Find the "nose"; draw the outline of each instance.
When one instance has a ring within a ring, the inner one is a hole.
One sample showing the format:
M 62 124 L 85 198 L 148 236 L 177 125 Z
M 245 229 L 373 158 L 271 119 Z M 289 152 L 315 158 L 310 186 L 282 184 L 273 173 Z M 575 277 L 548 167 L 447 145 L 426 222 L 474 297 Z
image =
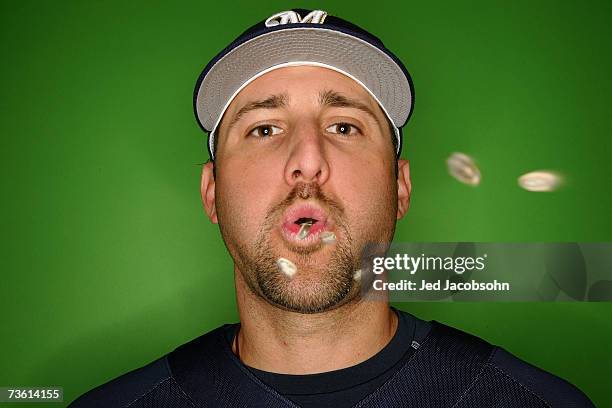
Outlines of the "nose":
M 285 178 L 287 183 L 292 187 L 297 183 L 301 182 L 306 183 L 318 183 L 320 187 L 328 180 L 330 170 L 328 160 L 325 154 L 322 136 L 316 125 L 301 124 L 292 134 L 292 142 L 290 155 L 285 168 Z

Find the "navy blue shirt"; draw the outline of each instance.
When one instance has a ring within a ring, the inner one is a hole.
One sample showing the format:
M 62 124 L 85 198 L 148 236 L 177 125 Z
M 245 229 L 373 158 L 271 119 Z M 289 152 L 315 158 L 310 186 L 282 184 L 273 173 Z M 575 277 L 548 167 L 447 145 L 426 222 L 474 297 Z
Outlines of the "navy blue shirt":
M 429 330 L 430 324 L 405 313 L 398 313 L 398 326 L 395 334 L 387 345 L 377 354 L 365 361 L 354 366 L 334 371 L 307 375 L 289 375 L 266 372 L 250 367 L 246 367 L 261 381 L 300 406 L 306 408 L 338 408 L 351 407 L 385 383 L 406 361 L 418 345 L 414 338 L 418 323 L 420 338 L 424 336 Z M 233 327 L 226 331 L 226 339 L 231 345 L 239 327 Z
M 370 359 L 351 367 L 326 373 L 293 376 L 266 372 L 245 366 L 232 352 L 231 343 L 239 325 L 224 325 L 189 342 L 148 365 L 117 378 L 86 393 L 69 405 L 73 408 L 227 408 L 260 407 L 265 408 L 337 407 L 380 408 L 429 407 L 467 408 L 480 407 L 509 408 L 590 408 L 594 406 L 581 391 L 567 382 L 519 359 L 504 350 L 476 337 L 436 322 L 426 322 L 400 311 L 398 329 L 388 345 Z

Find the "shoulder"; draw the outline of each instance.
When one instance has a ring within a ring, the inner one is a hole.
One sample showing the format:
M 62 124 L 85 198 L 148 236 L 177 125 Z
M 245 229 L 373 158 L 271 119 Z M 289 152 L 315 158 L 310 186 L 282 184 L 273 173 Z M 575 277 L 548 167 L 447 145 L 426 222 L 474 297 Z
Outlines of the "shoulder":
M 477 373 L 471 385 L 462 398 L 460 406 L 512 406 L 562 408 L 595 407 L 588 397 L 577 388 L 563 379 L 530 364 L 518 358 L 502 348 L 489 344 L 485 340 L 437 322 L 432 322 L 438 333 L 437 337 L 443 337 L 447 339 L 445 349 L 452 349 L 452 344 L 481 344 L 481 348 L 473 348 L 482 352 Z M 456 363 L 467 364 L 472 363 L 473 357 L 453 352 L 452 360 Z
M 82 395 L 70 404 L 68 408 L 132 408 L 147 406 L 149 401 L 160 400 L 166 401 L 168 405 L 160 406 L 195 406 L 183 390 L 184 381 L 183 374 L 189 375 L 194 374 L 185 369 L 197 362 L 202 363 L 202 353 L 205 360 L 214 360 L 214 356 L 221 355 L 221 338 L 229 325 L 225 325 L 209 332 L 189 342 L 178 347 L 172 352 L 142 367 L 129 372 L 91 390 Z M 222 366 L 224 362 L 220 361 L 218 365 Z
M 519 385 L 527 391 L 535 395 L 549 406 L 554 408 L 559 407 L 595 407 L 586 395 L 576 387 L 565 380 L 530 364 L 518 358 L 507 351 L 496 346 L 489 361 L 489 365 L 493 372 L 499 376 L 504 377 Z
M 167 355 L 157 360 L 140 368 L 127 373 L 91 390 L 81 396 L 69 405 L 70 408 L 89 408 L 106 407 L 110 408 L 127 407 L 137 400 L 152 392 L 167 382 L 171 380 L 172 376 L 168 367 Z

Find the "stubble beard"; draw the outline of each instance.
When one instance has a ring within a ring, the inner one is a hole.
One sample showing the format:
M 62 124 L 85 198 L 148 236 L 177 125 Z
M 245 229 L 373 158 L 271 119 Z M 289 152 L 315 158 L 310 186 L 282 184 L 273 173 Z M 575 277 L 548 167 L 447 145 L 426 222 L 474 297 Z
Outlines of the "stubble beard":
M 224 240 L 244 281 L 252 293 L 274 306 L 290 311 L 305 314 L 326 312 L 363 297 L 369 291 L 363 290 L 367 285 L 368 279 L 354 280 L 354 274 L 361 266 L 362 251 L 367 243 L 381 243 L 387 248 L 395 232 L 395 221 L 388 218 L 390 214 L 394 214 L 398 209 L 391 204 L 379 209 L 370 216 L 371 225 L 377 227 L 361 232 L 363 242 L 355 242 L 347 223 L 343 206 L 324 195 L 317 183 L 298 183 L 285 200 L 273 207 L 268 212 L 253 245 L 244 244 L 231 237 L 239 236 L 241 227 L 235 224 L 227 225 L 219 220 L 220 229 Z M 326 264 L 317 264 L 310 255 L 321 249 L 318 245 L 311 248 L 289 248 L 287 244 L 283 243 L 291 252 L 292 261 L 299 270 L 293 278 L 289 278 L 278 270 L 277 261 L 281 255 L 274 249 L 272 233 L 284 211 L 299 199 L 313 199 L 323 206 L 333 218 L 340 234 Z M 398 198 L 391 196 L 391 200 Z
M 285 200 L 269 210 L 253 245 L 235 245 L 238 257 L 234 257 L 244 280 L 251 291 L 272 305 L 290 311 L 305 314 L 319 313 L 331 310 L 349 301 L 351 296 L 360 293 L 355 289 L 359 283 L 353 280 L 354 271 L 359 268 L 359 259 L 355 255 L 353 248 L 353 240 L 345 219 L 342 206 L 325 196 L 316 183 L 298 183 Z M 295 203 L 298 199 L 312 199 L 320 203 L 333 218 L 341 237 L 335 244 L 327 263 L 319 264 L 313 261 L 312 254 L 320 251 L 323 244 L 309 248 L 290 248 L 292 262 L 299 268 L 295 277 L 289 278 L 278 270 L 277 261 L 281 255 L 274 248 L 272 237 L 273 230 L 278 224 L 280 217 L 288 207 Z

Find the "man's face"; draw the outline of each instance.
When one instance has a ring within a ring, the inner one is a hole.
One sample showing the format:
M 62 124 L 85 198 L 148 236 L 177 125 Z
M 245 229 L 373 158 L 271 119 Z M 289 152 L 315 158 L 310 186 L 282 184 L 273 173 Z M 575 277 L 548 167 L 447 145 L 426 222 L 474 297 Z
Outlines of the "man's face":
M 223 238 L 243 278 L 252 291 L 276 306 L 302 313 L 314 313 L 332 309 L 358 295 L 359 281 L 352 277 L 359 268 L 362 249 L 367 242 L 391 242 L 398 214 L 398 182 L 395 172 L 394 149 L 386 117 L 374 99 L 355 81 L 335 71 L 320 67 L 298 66 L 276 69 L 256 79 L 242 90 L 227 109 L 217 134 L 216 175 L 214 182 L 214 208 Z M 279 258 L 289 259 L 298 268 L 294 276 L 288 277 L 276 266 Z M 305 222 L 311 226 L 305 238 L 299 236 L 300 226 Z M 335 234 L 335 242 L 324 243 L 321 237 Z

